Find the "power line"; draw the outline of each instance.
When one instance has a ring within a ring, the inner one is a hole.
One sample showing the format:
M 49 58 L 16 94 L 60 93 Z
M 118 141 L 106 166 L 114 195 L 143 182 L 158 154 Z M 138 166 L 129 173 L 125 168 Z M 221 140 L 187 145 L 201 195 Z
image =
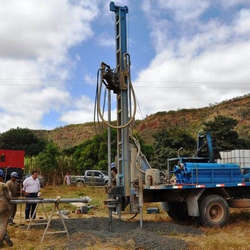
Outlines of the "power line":
M 245 90 L 249 90 L 250 88 L 250 81 L 248 82 L 231 82 L 209 81 L 187 81 L 183 82 L 177 81 L 135 81 L 134 83 L 134 87 L 145 88 L 167 89 L 178 89 L 201 88 L 208 87 L 206 88 L 223 89 L 233 89 L 233 87 L 231 86 L 220 86 L 220 84 L 230 84 L 236 86 L 240 84 L 244 84 L 249 86 L 239 87 L 238 88 L 238 89 Z M 44 85 L 48 83 L 58 83 L 53 85 L 50 84 L 49 86 L 58 86 L 59 83 L 62 82 L 81 83 L 84 83 L 84 80 L 73 80 L 75 81 L 69 80 L 56 79 L 48 80 L 50 79 L 43 80 L 36 78 L 0 78 L 0 86 L 39 86 Z M 160 86 L 158 85 L 163 83 L 168 84 L 179 84 L 176 86 Z M 213 84 L 217 86 L 205 86 L 201 84 Z M 135 83 L 151 83 L 146 85 L 144 84 L 138 84 L 138 85 Z M 40 81 L 37 83 L 29 83 L 32 81 Z M 152 85 L 152 84 L 156 84 L 157 85 Z M 24 82 L 20 81 L 25 81 L 25 84 Z M 186 84 L 191 84 L 189 85 Z
M 135 89 L 137 87 L 149 88 L 162 89 L 183 89 L 187 88 L 185 89 L 194 88 L 202 88 L 205 86 L 156 86 L 140 85 L 135 85 Z M 208 86 L 206 89 L 234 89 L 236 88 L 231 87 L 227 87 L 213 86 Z M 248 87 L 239 87 L 236 89 L 245 90 L 250 90 L 250 86 Z
M 170 81 L 159 81 L 145 80 L 143 81 L 132 81 L 135 83 L 166 83 L 181 84 L 185 83 L 186 84 L 190 84 L 188 83 L 195 84 L 209 84 L 213 83 L 218 84 L 248 84 L 250 83 L 250 79 L 249 81 L 174 81 L 176 80 Z M 0 76 L 0 81 L 43 81 L 50 82 L 67 81 L 71 81 L 68 79 L 51 79 L 31 78 L 1 78 Z M 82 82 L 85 80 L 83 79 L 77 79 L 73 81 L 76 82 Z
M 248 84 L 250 83 L 250 79 L 249 81 L 173 81 L 175 80 L 171 81 L 170 80 L 166 81 L 160 81 L 156 80 L 158 81 L 144 80 L 146 81 L 133 81 L 136 83 L 166 83 L 181 84 L 185 83 L 186 84 L 212 84 L 210 83 L 219 84 Z

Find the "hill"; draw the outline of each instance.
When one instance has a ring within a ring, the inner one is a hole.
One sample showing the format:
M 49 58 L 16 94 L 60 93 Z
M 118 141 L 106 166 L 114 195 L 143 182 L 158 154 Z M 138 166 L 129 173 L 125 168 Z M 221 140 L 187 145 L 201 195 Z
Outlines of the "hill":
M 84 141 L 88 139 L 89 139 L 95 135 L 95 128 L 93 123 L 86 123 L 82 124 L 75 124 L 62 127 L 51 130 L 33 130 L 33 131 L 39 138 L 43 138 L 47 140 L 55 142 L 61 149 L 71 148 L 72 147 L 78 145 Z
M 135 129 L 147 144 L 152 144 L 154 140 L 152 135 L 163 129 L 177 126 L 183 128 L 195 137 L 200 130 L 203 122 L 211 120 L 218 115 L 228 116 L 238 120 L 238 124 L 236 129 L 240 136 L 241 137 L 246 137 L 250 138 L 250 94 L 245 96 L 235 98 L 228 100 L 202 108 L 192 109 L 184 109 L 173 111 L 167 111 L 158 112 L 147 117 L 143 120 L 137 121 L 136 124 Z M 40 137 L 53 141 L 62 149 L 73 147 L 92 137 L 95 133 L 95 128 L 93 123 L 85 123 L 83 124 L 70 125 L 52 130 L 34 130 L 34 133 Z
M 153 134 L 162 129 L 173 127 L 177 126 L 185 129 L 191 133 L 196 138 L 197 134 L 201 129 L 202 123 L 213 119 L 216 115 L 221 115 L 233 118 L 238 120 L 238 124 L 236 128 L 237 132 L 239 133 L 240 137 L 246 137 L 250 138 L 250 95 L 246 95 L 246 96 L 234 98 L 220 103 L 211 105 L 208 107 L 193 109 L 183 109 L 175 111 L 161 112 L 151 115 L 137 125 L 136 129 L 141 136 L 145 141 L 145 142 L 150 144 L 153 143 Z

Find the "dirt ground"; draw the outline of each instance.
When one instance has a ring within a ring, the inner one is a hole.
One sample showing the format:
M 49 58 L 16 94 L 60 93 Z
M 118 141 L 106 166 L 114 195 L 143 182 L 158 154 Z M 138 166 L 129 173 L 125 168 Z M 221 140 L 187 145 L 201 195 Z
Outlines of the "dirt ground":
M 121 222 L 115 215 L 113 222 L 113 229 L 111 233 L 108 229 L 108 214 L 103 202 L 106 196 L 103 188 L 87 187 L 46 187 L 43 191 L 43 197 L 55 197 L 59 195 L 62 197 L 73 197 L 77 198 L 86 194 L 92 198 L 91 204 L 95 207 L 86 215 L 79 215 L 74 213 L 76 208 L 71 205 L 63 205 L 61 209 L 66 209 L 70 211 L 69 219 L 65 220 L 69 231 L 71 240 L 69 242 L 65 234 L 59 234 L 46 236 L 45 241 L 40 243 L 44 228 L 43 226 L 33 226 L 30 231 L 27 231 L 27 225 L 24 225 L 21 216 L 25 207 L 20 207 L 15 220 L 17 224 L 16 226 L 9 226 L 9 232 L 14 243 L 13 249 L 115 249 L 215 249 L 221 250 L 226 249 L 250 249 L 250 210 L 232 210 L 229 224 L 223 228 L 209 229 L 199 227 L 196 223 L 182 224 L 182 225 L 175 223 L 162 211 L 158 214 L 146 214 L 146 206 L 159 206 L 159 204 L 146 204 L 145 207 L 143 230 L 139 228 L 139 222 L 137 217 L 129 221 L 131 215 L 123 214 Z M 57 218 L 51 223 L 50 231 L 63 229 L 61 222 Z M 47 204 L 46 209 L 48 212 L 52 207 Z M 38 211 L 38 217 L 43 215 Z
M 113 231 L 112 233 L 108 231 L 108 218 L 102 217 L 91 217 L 93 218 L 67 220 L 67 227 L 71 233 L 81 232 L 86 233 L 104 243 L 112 242 L 113 247 L 123 247 L 133 249 L 181 249 L 187 249 L 188 247 L 184 240 L 170 237 L 167 235 L 178 234 L 190 235 L 195 234 L 201 234 L 201 230 L 187 226 L 183 226 L 172 223 L 160 222 L 155 222 L 149 221 L 145 222 L 142 230 L 138 228 L 139 224 L 138 221 L 131 222 L 125 221 L 121 221 L 116 218 L 113 222 Z M 93 244 L 91 237 L 88 240 L 84 239 L 79 242 L 73 242 L 68 249 L 77 249 L 84 246 L 89 246 Z M 62 229 L 61 223 L 58 220 L 54 222 L 52 227 L 56 229 Z

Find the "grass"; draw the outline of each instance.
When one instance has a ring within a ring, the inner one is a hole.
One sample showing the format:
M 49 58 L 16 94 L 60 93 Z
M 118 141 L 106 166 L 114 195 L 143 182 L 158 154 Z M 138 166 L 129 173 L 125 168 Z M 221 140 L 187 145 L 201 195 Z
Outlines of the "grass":
M 181 235 L 177 232 L 172 232 L 169 237 L 181 238 L 187 242 L 191 250 L 201 249 L 212 250 L 223 250 L 234 249 L 245 250 L 250 249 L 250 209 L 231 209 L 230 224 L 222 228 L 201 228 L 204 233 L 201 235 Z M 55 187 L 49 186 L 42 190 L 42 196 L 48 198 L 60 196 L 63 198 L 71 197 L 78 198 L 86 195 L 92 198 L 91 204 L 95 207 L 86 215 L 71 213 L 69 217 L 87 218 L 93 216 L 106 216 L 108 214 L 103 202 L 106 198 L 105 189 L 102 187 L 75 187 L 59 186 Z M 65 235 L 61 236 L 58 235 L 54 236 L 46 236 L 46 240 L 44 243 L 40 243 L 41 238 L 43 233 L 43 229 L 36 229 L 32 228 L 30 231 L 26 231 L 26 227 L 17 226 L 19 227 L 9 226 L 8 230 L 14 243 L 14 247 L 11 249 L 61 249 L 68 244 Z M 92 235 L 85 233 L 76 233 L 71 236 L 75 242 L 84 238 L 88 239 L 88 243 L 84 249 L 135 249 L 129 245 L 122 245 L 118 247 L 112 243 L 112 241 L 104 243 Z M 145 204 L 144 211 L 144 221 L 172 221 L 165 213 L 161 212 L 158 214 L 146 214 L 146 208 L 149 206 L 159 206 L 158 202 L 153 204 Z M 70 204 L 64 204 L 60 206 L 63 209 L 67 209 L 71 211 L 75 210 L 76 208 Z M 18 224 L 20 220 L 20 205 L 15 220 Z M 46 205 L 46 210 L 49 211 L 52 207 L 52 205 Z M 132 215 L 124 215 L 123 218 L 128 218 Z M 41 210 L 38 210 L 38 216 L 41 216 Z M 158 233 L 164 237 L 164 233 Z M 22 210 L 22 215 L 25 213 Z M 24 206 L 22 208 L 24 211 Z
M 250 249 L 250 209 L 231 209 L 231 214 L 230 219 L 228 225 L 222 228 L 201 228 L 204 233 L 202 236 L 196 237 L 187 237 L 186 239 L 189 243 L 191 249 L 195 249 L 218 250 L 225 250 L 234 249 L 245 250 Z

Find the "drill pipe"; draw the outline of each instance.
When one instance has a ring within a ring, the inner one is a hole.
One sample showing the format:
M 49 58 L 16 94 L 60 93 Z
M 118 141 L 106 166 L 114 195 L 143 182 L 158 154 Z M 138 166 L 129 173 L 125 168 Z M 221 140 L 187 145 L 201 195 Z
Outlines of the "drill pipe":
M 12 204 L 32 203 L 73 203 L 77 202 L 84 203 L 88 203 L 92 200 L 88 197 L 84 197 L 82 198 L 63 198 L 59 199 L 55 198 L 43 198 L 45 199 L 40 198 L 36 198 L 30 199 L 32 198 L 26 199 L 27 198 L 19 199 L 11 199 L 10 202 Z

